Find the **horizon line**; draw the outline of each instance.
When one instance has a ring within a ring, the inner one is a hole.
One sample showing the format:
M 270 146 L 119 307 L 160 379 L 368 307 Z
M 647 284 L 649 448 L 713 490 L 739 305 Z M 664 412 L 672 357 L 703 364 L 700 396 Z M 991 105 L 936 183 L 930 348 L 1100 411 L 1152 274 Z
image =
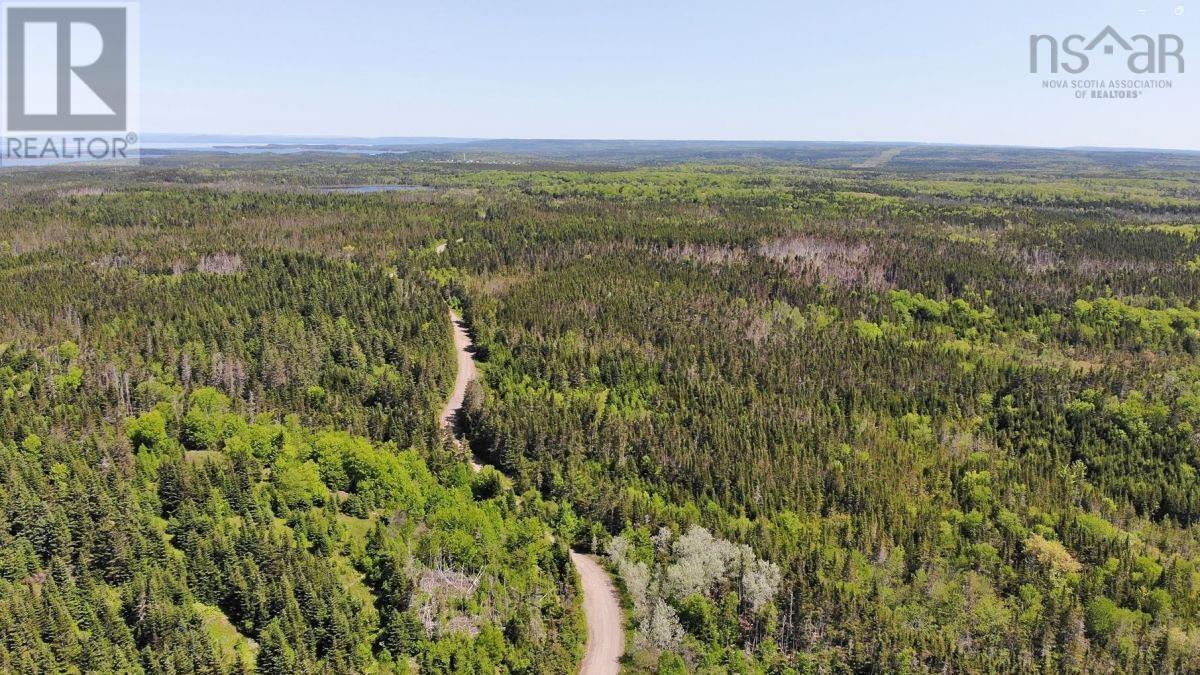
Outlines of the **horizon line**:
M 744 139 L 589 137 L 495 137 L 440 135 L 361 135 L 339 134 L 170 132 L 148 131 L 140 134 L 144 142 L 148 136 L 202 139 L 213 141 L 223 138 L 236 139 L 242 143 L 251 138 L 284 140 L 293 139 L 292 145 L 317 145 L 300 141 L 386 141 L 390 140 L 421 141 L 438 141 L 450 143 L 496 142 L 600 142 L 623 143 L 703 143 L 726 144 L 826 144 L 992 148 L 1038 150 L 1132 152 L 1153 152 L 1189 154 L 1200 153 L 1200 148 L 1088 145 L 1075 145 L 1069 146 L 972 142 L 895 140 L 830 140 L 808 139 Z M 173 142 L 159 138 L 157 142 Z

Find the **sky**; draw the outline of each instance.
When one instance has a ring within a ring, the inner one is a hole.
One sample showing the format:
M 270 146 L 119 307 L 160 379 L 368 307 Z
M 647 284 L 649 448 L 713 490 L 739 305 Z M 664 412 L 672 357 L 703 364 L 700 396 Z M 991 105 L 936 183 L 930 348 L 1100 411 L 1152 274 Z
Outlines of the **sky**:
M 1085 0 L 927 1 L 597 0 L 366 0 L 338 2 L 305 0 L 141 0 L 141 115 L 143 131 L 180 133 L 527 138 L 894 141 L 1043 146 L 1087 146 L 1200 149 L 1200 37 L 1200 0 Z M 1073 91 L 1043 89 L 1043 79 L 1131 78 L 1120 57 L 1094 57 L 1095 65 L 1083 74 L 1029 74 L 1030 34 L 1095 36 L 1108 24 L 1124 35 L 1174 33 L 1184 39 L 1185 73 L 1136 76 L 1171 79 L 1172 89 L 1143 92 L 1137 100 L 1075 99 Z

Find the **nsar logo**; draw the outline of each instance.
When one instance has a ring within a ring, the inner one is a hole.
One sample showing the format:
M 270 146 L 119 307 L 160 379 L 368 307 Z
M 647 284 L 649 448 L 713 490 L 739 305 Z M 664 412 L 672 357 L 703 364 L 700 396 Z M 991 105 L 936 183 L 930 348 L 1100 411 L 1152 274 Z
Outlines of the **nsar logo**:
M 1154 36 L 1139 34 L 1126 39 L 1109 24 L 1091 40 L 1081 35 L 1069 35 L 1061 40 L 1051 35 L 1030 35 L 1030 73 L 1038 72 L 1043 53 L 1049 56 L 1051 74 L 1058 72 L 1058 68 L 1073 74 L 1084 72 L 1092 63 L 1092 57 L 1101 47 L 1105 55 L 1115 54 L 1118 46 L 1122 49 L 1122 55 L 1127 54 L 1126 65 L 1130 72 L 1142 74 L 1150 73 L 1183 72 L 1183 38 L 1177 35 L 1164 33 Z M 1174 67 L 1175 71 L 1169 71 L 1169 67 Z
M 1156 36 L 1137 34 L 1126 39 L 1111 26 L 1107 26 L 1090 40 L 1086 36 L 1078 34 L 1069 35 L 1061 40 L 1051 35 L 1031 35 L 1029 45 L 1029 73 L 1039 73 L 1043 54 L 1048 58 L 1050 73 L 1058 73 L 1060 68 L 1069 74 L 1078 74 L 1087 70 L 1100 49 L 1106 57 L 1116 54 L 1119 47 L 1129 72 L 1137 74 L 1185 73 L 1185 63 L 1183 55 L 1184 43 L 1180 36 L 1173 34 L 1160 34 Z

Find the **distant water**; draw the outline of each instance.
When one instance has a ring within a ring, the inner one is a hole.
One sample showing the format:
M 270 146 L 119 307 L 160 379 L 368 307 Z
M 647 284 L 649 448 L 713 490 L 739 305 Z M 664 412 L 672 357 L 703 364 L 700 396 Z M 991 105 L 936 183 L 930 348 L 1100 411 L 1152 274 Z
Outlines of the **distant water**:
M 359 155 L 406 154 L 408 150 L 401 150 L 362 145 L 331 146 L 319 145 L 246 144 L 240 145 L 183 142 L 147 142 L 141 145 L 141 150 L 149 155 L 158 152 L 214 152 L 243 155 L 248 154 L 295 154 L 305 152 L 314 152 Z
M 406 191 L 429 191 L 433 189 L 427 186 L 411 185 L 357 185 L 355 186 L 320 186 L 317 189 L 323 192 L 330 193 L 354 193 L 359 194 L 366 193 Z

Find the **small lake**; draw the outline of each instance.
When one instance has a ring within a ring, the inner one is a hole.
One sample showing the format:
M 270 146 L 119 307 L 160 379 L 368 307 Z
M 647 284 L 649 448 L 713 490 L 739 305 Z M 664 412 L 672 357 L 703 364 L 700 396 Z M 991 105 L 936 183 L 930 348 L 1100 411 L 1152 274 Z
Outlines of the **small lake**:
M 412 185 L 357 185 L 353 186 L 320 186 L 315 188 L 321 192 L 330 193 L 357 194 L 384 192 L 410 192 L 431 191 L 434 189 L 428 186 Z

